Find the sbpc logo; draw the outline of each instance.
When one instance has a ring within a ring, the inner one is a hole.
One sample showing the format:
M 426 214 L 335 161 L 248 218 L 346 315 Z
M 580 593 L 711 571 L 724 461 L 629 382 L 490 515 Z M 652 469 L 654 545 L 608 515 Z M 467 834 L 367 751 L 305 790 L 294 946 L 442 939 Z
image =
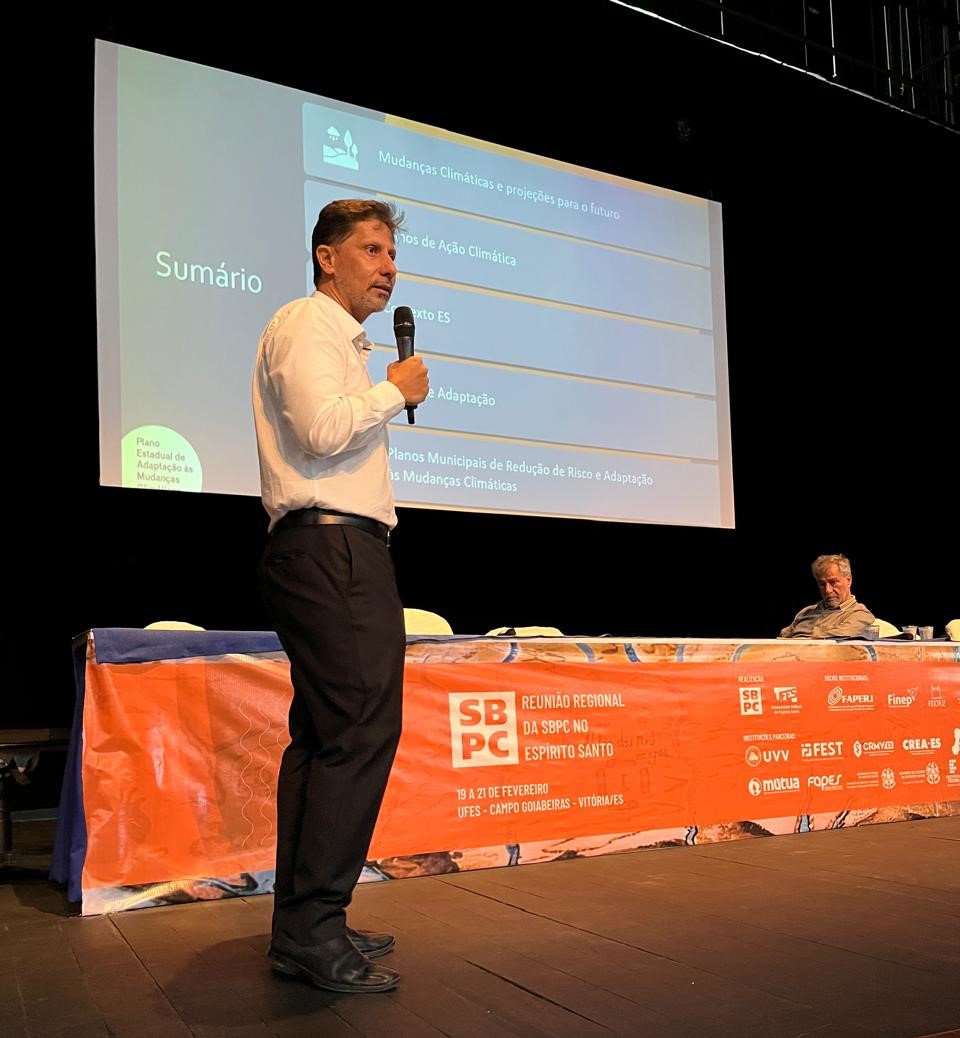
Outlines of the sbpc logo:
M 449 693 L 452 763 L 454 768 L 515 764 L 519 763 L 515 692 L 480 693 Z

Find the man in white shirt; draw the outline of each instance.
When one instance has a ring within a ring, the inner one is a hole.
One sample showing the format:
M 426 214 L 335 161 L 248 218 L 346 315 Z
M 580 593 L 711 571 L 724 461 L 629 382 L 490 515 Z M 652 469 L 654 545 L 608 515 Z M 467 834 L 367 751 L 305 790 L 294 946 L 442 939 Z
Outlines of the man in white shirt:
M 402 220 L 392 205 L 374 200 L 347 199 L 330 203 L 321 211 L 311 239 L 316 293 L 283 306 L 261 335 L 253 384 L 253 401 L 264 506 L 269 516 L 269 538 L 258 573 L 265 607 L 290 661 L 293 696 L 289 715 L 290 743 L 283 755 L 277 789 L 277 858 L 270 963 L 276 971 L 337 992 L 379 992 L 394 989 L 400 975 L 372 959 L 393 950 L 394 937 L 347 928 L 346 911 L 363 866 L 400 735 L 405 644 L 403 614 L 388 544 L 396 519 L 389 467 L 387 423 L 405 407 L 422 403 L 429 390 L 427 369 L 418 355 L 388 364 L 386 380 L 373 385 L 366 368 L 370 345 L 361 322 L 387 306 L 397 278 L 395 235 Z

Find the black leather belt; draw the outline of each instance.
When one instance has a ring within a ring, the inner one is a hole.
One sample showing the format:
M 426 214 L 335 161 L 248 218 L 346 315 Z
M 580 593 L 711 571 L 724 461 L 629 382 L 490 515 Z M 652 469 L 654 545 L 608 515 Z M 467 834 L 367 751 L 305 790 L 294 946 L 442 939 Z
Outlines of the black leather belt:
M 347 525 L 354 526 L 376 537 L 386 545 L 390 545 L 390 530 L 386 525 L 368 517 L 344 513 L 318 508 L 304 508 L 286 513 L 274 526 L 274 532 L 287 527 L 318 525 Z

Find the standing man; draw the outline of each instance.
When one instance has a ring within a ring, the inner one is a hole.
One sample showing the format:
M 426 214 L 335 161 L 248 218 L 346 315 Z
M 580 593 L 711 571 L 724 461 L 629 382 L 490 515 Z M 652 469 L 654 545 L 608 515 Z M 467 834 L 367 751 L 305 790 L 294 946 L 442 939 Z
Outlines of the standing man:
M 820 601 L 801 610 L 790 625 L 781 630 L 779 638 L 864 638 L 874 622 L 876 617 L 851 594 L 852 578 L 851 566 L 846 556 L 841 554 L 819 556 L 812 564 L 812 572 L 820 592 Z
M 427 369 L 418 355 L 388 364 L 386 380 L 374 385 L 366 369 L 370 345 L 361 322 L 387 306 L 397 278 L 395 235 L 403 219 L 391 203 L 347 198 L 330 203 L 320 213 L 312 235 L 315 293 L 287 304 L 274 315 L 261 336 L 252 388 L 263 503 L 269 517 L 269 540 L 260 563 L 259 578 L 264 605 L 290 661 L 293 695 L 289 716 L 290 743 L 282 756 L 277 793 L 277 857 L 270 961 L 274 971 L 338 992 L 382 992 L 396 987 L 400 974 L 371 960 L 393 950 L 394 936 L 351 930 L 345 912 L 363 867 L 400 734 L 405 640 L 403 613 L 388 543 L 396 518 L 389 465 L 387 423 L 407 406 L 421 403 L 429 391 Z

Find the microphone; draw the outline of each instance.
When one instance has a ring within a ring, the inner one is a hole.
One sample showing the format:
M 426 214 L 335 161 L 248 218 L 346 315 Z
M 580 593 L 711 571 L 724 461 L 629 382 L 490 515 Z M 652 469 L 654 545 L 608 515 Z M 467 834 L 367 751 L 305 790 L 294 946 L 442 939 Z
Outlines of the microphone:
M 415 328 L 412 310 L 405 306 L 397 306 L 394 311 L 394 330 L 397 346 L 399 360 L 404 360 L 414 355 L 414 344 Z M 416 405 L 408 405 L 406 408 L 408 420 L 408 424 L 415 424 L 414 413 Z

